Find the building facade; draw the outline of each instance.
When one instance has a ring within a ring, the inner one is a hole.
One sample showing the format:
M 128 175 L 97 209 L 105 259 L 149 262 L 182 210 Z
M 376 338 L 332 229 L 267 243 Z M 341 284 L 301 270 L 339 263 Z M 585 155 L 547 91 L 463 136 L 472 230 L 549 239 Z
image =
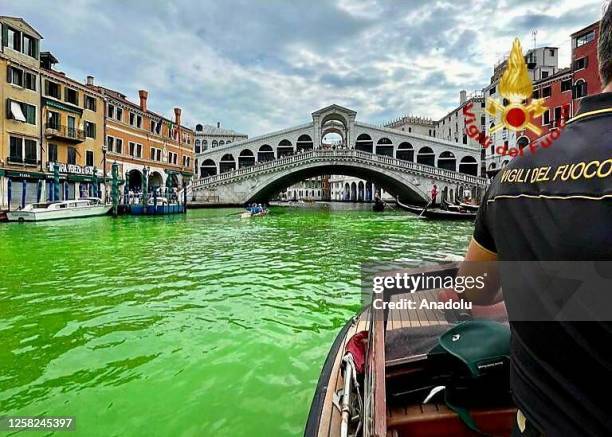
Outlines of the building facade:
M 104 145 L 104 98 L 100 93 L 54 69 L 57 60 L 50 52 L 42 52 L 41 57 L 41 88 L 40 86 L 42 131 L 41 142 L 43 169 L 53 175 L 57 164 L 61 190 L 54 194 L 54 179 L 47 180 L 42 198 L 48 200 L 65 200 L 89 197 L 98 197 L 105 198 L 105 190 L 103 165 Z M 59 198 L 54 198 L 59 193 Z
M 208 151 L 232 142 L 244 140 L 248 139 L 248 135 L 240 133 L 231 129 L 222 128 L 219 121 L 216 126 L 197 124 L 195 130 L 195 141 L 194 145 L 195 159 L 195 172 L 198 177 L 207 177 L 210 173 L 210 169 L 204 165 L 201 167 L 200 165 L 206 162 L 206 155 Z
M 0 209 L 7 209 L 10 203 L 14 208 L 25 202 L 36 201 L 39 193 L 43 188 L 47 175 L 42 163 L 41 140 L 40 53 L 40 43 L 42 36 L 24 20 L 19 18 L 1 16 L 0 20 L 2 39 L 0 56 Z
M 129 101 L 125 95 L 117 91 L 94 85 L 92 80 L 89 87 L 98 91 L 104 96 L 106 102 L 105 119 L 106 171 L 109 175 L 115 162 L 119 165 L 119 172 L 125 182 L 123 190 L 138 194 L 146 188 L 148 192 L 159 189 L 163 192 L 169 189 L 179 188 L 188 183 L 193 176 L 194 156 L 194 132 L 181 124 L 181 108 L 174 108 L 174 116 L 172 120 L 149 110 L 147 106 L 148 93 L 145 89 L 139 91 L 139 105 Z

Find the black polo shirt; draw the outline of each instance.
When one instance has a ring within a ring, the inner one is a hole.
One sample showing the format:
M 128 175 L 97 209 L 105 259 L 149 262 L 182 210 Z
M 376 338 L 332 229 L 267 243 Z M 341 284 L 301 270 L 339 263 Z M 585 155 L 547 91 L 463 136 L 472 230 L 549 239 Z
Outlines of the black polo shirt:
M 482 201 L 475 227 L 474 240 L 485 249 L 496 253 L 500 261 L 551 261 L 612 260 L 612 93 L 604 93 L 582 99 L 580 112 L 566 125 L 559 138 L 547 147 L 539 146 L 533 154 L 528 148 L 498 173 Z M 517 404 L 531 422 L 548 436 L 610 436 L 612 430 L 612 322 L 539 322 L 513 321 L 513 303 L 525 290 L 513 283 L 507 285 L 502 274 L 502 287 L 511 321 L 512 339 L 512 359 L 511 384 Z M 542 289 L 529 291 L 549 294 L 551 290 Z M 541 300 L 533 299 L 532 304 L 537 306 Z M 609 294 L 612 290 L 600 290 Z

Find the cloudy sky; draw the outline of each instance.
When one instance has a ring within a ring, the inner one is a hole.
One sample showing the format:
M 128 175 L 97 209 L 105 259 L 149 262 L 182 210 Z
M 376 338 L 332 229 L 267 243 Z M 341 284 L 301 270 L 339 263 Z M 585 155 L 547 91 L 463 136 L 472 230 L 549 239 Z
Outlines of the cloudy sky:
M 571 33 L 599 19 L 605 0 L 460 0 L 438 1 L 394 0 L 135 0 L 64 0 L 55 2 L 28 0 L 1 0 L 0 14 L 23 17 L 45 37 L 41 49 L 51 51 L 61 61 L 57 68 L 82 81 L 90 73 L 99 84 L 121 91 L 134 101 L 138 101 L 137 89 L 149 89 L 149 107 L 170 117 L 174 106 L 182 107 L 186 124 L 221 122 L 225 126 L 253 136 L 308 121 L 312 111 L 335 102 L 358 111 L 358 120 L 378 124 L 404 114 L 415 114 L 438 118 L 457 106 L 459 89 L 476 90 L 488 84 L 494 66 L 510 49 L 513 38 L 519 36 L 525 49 L 533 46 L 531 32 L 537 29 L 537 45 L 560 46 L 561 67 L 569 65 Z

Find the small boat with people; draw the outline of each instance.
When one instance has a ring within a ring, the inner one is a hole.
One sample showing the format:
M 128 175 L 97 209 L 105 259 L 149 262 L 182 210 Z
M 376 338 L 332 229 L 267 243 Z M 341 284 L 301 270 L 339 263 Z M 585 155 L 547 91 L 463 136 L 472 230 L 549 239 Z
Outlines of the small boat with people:
M 84 198 L 86 199 L 45 202 L 29 204 L 24 207 L 17 210 L 6 212 L 7 221 L 18 222 L 34 222 L 63 219 L 88 217 L 105 215 L 110 211 L 112 205 L 104 203 L 100 198 Z
M 401 208 L 419 216 L 420 217 L 424 217 L 430 219 L 453 220 L 475 220 L 476 216 L 476 211 L 467 211 L 458 207 L 450 209 L 445 209 L 431 206 L 431 202 L 424 207 L 406 204 L 396 200 L 397 205 Z
M 474 306 L 467 308 L 461 305 L 455 292 L 435 287 L 435 280 L 423 280 L 417 290 L 385 289 L 382 295 L 383 304 L 368 304 L 340 330 L 324 363 L 314 395 L 304 433 L 305 437 L 391 436 L 424 437 L 495 435 L 510 435 L 516 414 L 509 387 L 510 333 L 504 303 L 486 307 Z M 390 272 L 430 278 L 455 277 L 459 264 L 452 262 L 439 265 Z M 408 300 L 415 302 L 415 306 L 399 304 Z
M 269 212 L 270 211 L 261 204 L 259 204 L 253 203 L 253 204 L 247 207 L 245 212 L 242 212 L 240 216 L 242 218 L 249 218 L 266 216 Z

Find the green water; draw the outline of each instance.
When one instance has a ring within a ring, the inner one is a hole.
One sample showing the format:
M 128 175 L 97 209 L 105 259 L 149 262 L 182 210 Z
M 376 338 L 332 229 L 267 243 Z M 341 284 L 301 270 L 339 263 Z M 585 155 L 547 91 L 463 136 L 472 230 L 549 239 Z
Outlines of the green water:
M 448 254 L 463 255 L 473 227 L 468 223 L 429 222 L 401 212 L 372 213 L 369 209 L 337 206 L 305 209 L 274 208 L 270 217 L 240 220 L 233 210 L 193 210 L 185 216 L 98 218 L 34 224 L 0 224 L 0 415 L 76 415 L 77 436 L 300 436 L 323 361 L 338 330 L 359 307 L 359 264 L 368 261 L 436 259 Z

